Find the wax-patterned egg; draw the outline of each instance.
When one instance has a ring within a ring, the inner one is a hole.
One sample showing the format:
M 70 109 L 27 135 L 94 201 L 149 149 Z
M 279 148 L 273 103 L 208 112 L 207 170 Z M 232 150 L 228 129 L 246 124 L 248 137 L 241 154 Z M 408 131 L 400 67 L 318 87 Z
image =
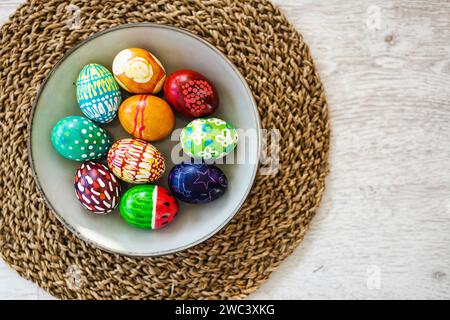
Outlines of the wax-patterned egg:
M 159 179 L 165 171 L 165 164 L 163 156 L 159 150 L 148 142 L 138 139 L 131 139 L 127 138 L 116 141 L 111 147 L 108 153 L 108 166 L 117 177 L 124 181 L 131 183 L 150 183 Z
M 159 60 L 151 53 L 145 49 L 137 48 L 130 48 L 122 51 L 116 56 L 113 62 L 113 73 L 117 81 L 121 87 L 129 92 L 139 94 L 157 94 L 162 88 L 166 75 L 164 68 Z
M 143 185 L 133 187 L 125 192 L 120 202 L 119 209 L 122 218 L 129 224 L 135 227 L 146 229 L 159 229 L 164 227 L 174 219 L 178 212 L 179 206 L 176 200 L 173 196 L 170 191 L 160 186 L 152 185 Z
M 207 160 L 212 159 L 219 159 L 234 150 L 238 142 L 238 135 L 234 127 L 228 123 L 220 119 L 214 118 L 200 118 L 192 121 L 183 129 L 180 136 L 180 140 L 183 151 L 190 156 L 199 159 L 203 159 Z
M 165 100 L 155 96 L 149 95 L 135 95 L 125 100 L 121 105 L 119 111 L 119 119 L 124 129 L 129 133 L 135 137 L 149 141 L 153 141 L 160 140 L 168 136 L 172 131 L 174 127 L 175 121 L 174 115 L 172 110 Z
M 175 166 L 174 166 L 169 175 L 169 186 L 175 197 L 180 200 L 188 203 L 197 204 L 204 204 L 216 200 L 224 194 L 228 186 L 228 180 L 224 173 L 217 167 L 213 165 L 203 164 L 180 164 Z
M 68 159 L 78 161 L 84 161 L 97 159 L 105 157 L 111 144 L 111 139 L 107 132 L 102 128 L 98 126 L 92 121 L 84 117 L 78 116 L 70 116 L 60 120 L 52 129 L 51 138 L 53 146 L 60 155 Z
M 79 166 L 75 176 L 74 183 L 76 195 L 83 207 L 92 212 L 99 214 L 106 214 L 112 211 L 119 204 L 121 189 L 118 181 L 107 167 L 104 164 L 88 161 Z
M 169 103 L 179 112 L 185 116 L 192 117 L 203 117 L 211 115 L 217 108 L 219 104 L 219 96 L 214 86 L 206 77 L 199 73 L 191 70 L 179 70 L 170 74 L 167 78 L 164 84 L 164 94 Z
M 76 83 L 77 99 L 82 112 L 90 119 L 102 123 L 109 123 L 115 118 L 118 109 L 120 105 L 122 96 L 119 87 L 112 74 L 108 69 L 101 65 L 97 64 L 89 64 L 84 67 L 80 73 Z

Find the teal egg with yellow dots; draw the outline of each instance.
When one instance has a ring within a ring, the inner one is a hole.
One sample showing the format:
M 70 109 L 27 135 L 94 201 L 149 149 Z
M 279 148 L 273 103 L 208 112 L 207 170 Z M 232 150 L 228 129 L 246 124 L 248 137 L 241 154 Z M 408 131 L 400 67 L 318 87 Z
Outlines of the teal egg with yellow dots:
M 225 156 L 235 149 L 238 142 L 238 135 L 236 129 L 230 124 L 223 120 L 216 118 L 201 118 L 191 121 L 182 131 L 180 137 L 181 146 L 184 152 L 191 157 L 198 159 L 209 160 L 213 160 L 221 158 Z
M 115 118 L 122 99 L 122 95 L 119 87 L 111 72 L 105 67 L 101 65 L 92 63 L 85 66 L 81 71 L 76 82 L 76 92 L 77 98 L 81 111 L 91 120 L 101 123 L 109 123 Z
M 99 159 L 105 156 L 109 150 L 112 141 L 108 133 L 102 128 L 97 125 L 92 121 L 82 116 L 70 116 L 60 120 L 52 129 L 51 138 L 52 145 L 59 154 L 65 158 L 71 160 L 83 162 L 89 160 Z

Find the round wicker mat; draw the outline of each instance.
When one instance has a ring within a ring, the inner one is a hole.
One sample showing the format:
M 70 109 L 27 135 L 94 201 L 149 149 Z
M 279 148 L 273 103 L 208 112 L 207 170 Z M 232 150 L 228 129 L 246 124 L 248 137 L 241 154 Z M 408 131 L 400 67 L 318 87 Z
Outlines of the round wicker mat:
M 50 293 L 61 298 L 107 299 L 116 298 L 186 298 L 191 299 L 242 298 L 254 291 L 300 243 L 319 204 L 324 189 L 330 135 L 326 102 L 323 88 L 314 66 L 307 45 L 278 9 L 266 0 L 246 2 L 239 0 L 190 1 L 76 0 L 70 2 L 81 9 L 80 29 L 69 30 L 68 20 L 74 13 L 67 8 L 68 2 L 63 0 L 31 0 L 20 8 L 1 29 L 0 60 L 0 131 L 1 139 L 0 162 L 0 251 L 2 258 L 22 276 L 35 282 Z M 28 161 L 27 146 L 27 126 L 32 105 L 40 85 L 55 63 L 75 44 L 95 33 L 110 27 L 131 22 L 156 22 L 184 28 L 202 37 L 224 52 L 243 74 L 254 93 L 264 128 L 281 130 L 280 172 L 273 176 L 259 175 L 250 196 L 232 222 L 217 235 L 200 245 L 174 255 L 152 258 L 129 258 L 101 251 L 76 238 L 60 224 L 46 206 L 36 188 Z

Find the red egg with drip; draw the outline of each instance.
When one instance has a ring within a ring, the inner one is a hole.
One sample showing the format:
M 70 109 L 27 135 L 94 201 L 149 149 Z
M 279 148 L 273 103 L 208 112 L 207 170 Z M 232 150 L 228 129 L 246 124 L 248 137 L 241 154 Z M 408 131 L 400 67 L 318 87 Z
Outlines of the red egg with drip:
M 199 73 L 191 70 L 179 70 L 170 74 L 167 78 L 164 84 L 164 94 L 168 102 L 181 114 L 188 117 L 203 117 L 211 115 L 217 108 L 219 104 L 219 97 L 217 91 L 214 86 L 206 77 Z

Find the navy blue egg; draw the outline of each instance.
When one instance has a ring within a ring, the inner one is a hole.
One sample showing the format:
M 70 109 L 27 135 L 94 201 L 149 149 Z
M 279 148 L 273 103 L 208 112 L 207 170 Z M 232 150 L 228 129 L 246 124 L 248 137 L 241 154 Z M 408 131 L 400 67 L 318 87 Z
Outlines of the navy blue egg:
M 217 167 L 213 165 L 203 164 L 180 164 L 175 166 L 174 166 L 169 175 L 169 186 L 175 197 L 182 201 L 193 204 L 205 204 L 213 201 L 221 197 L 225 192 L 228 186 L 228 180 L 224 173 Z

